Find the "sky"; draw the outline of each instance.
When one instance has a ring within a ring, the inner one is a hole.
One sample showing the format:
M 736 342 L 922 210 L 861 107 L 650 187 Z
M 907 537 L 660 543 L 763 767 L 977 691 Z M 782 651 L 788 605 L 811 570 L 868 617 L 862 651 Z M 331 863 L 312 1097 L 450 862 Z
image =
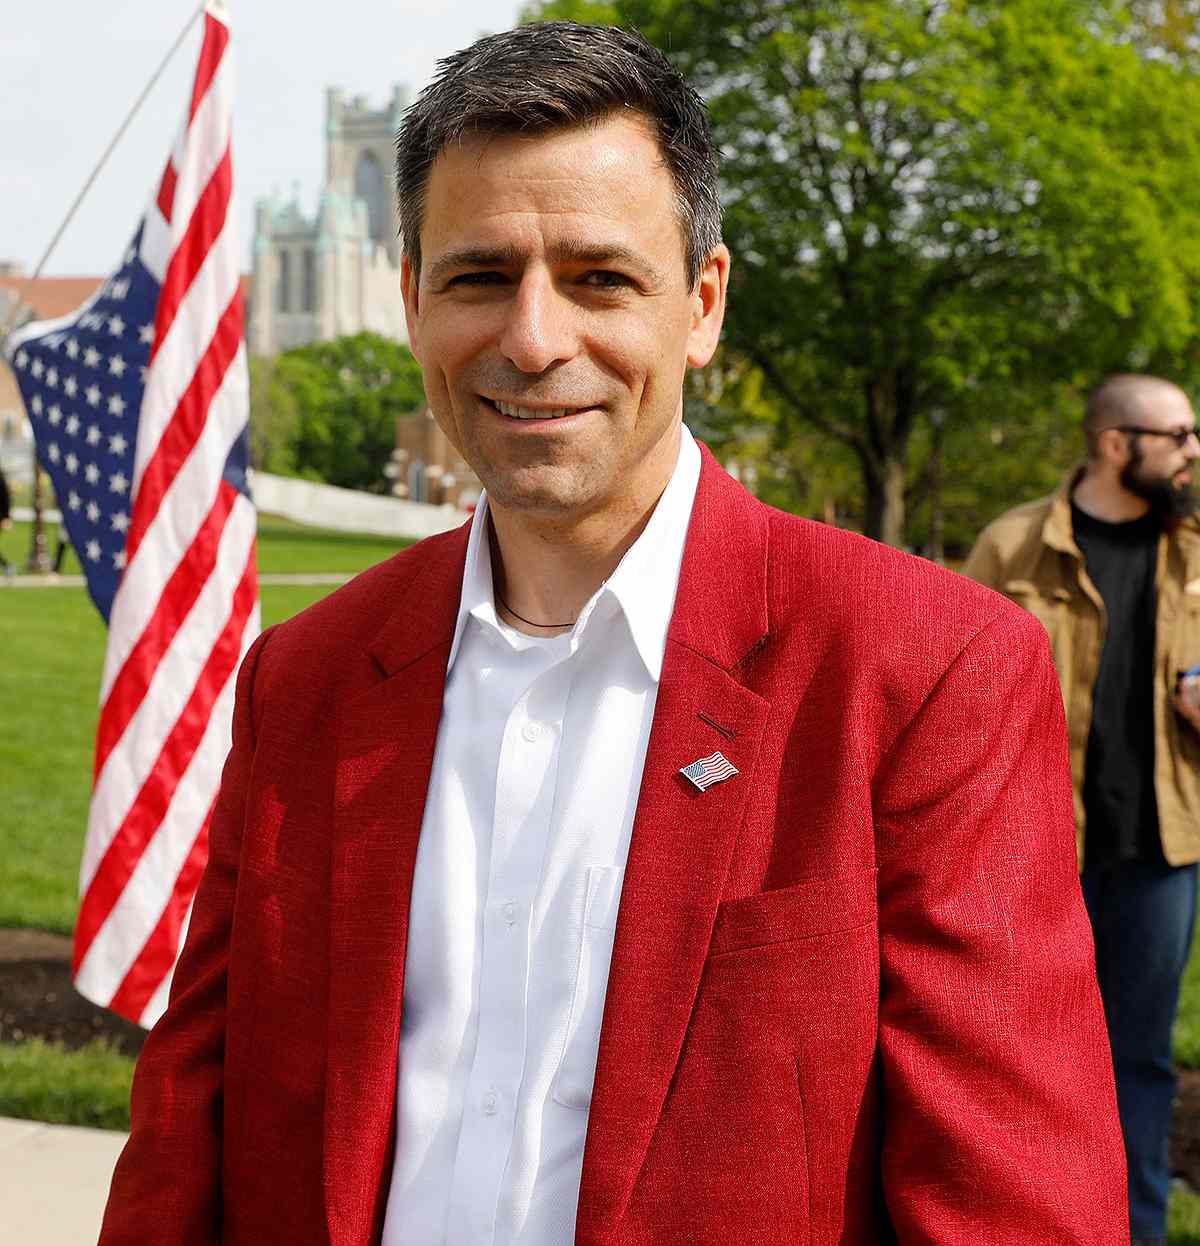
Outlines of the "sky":
M 520 0 L 313 0 L 230 0 L 231 22 L 237 70 L 234 111 L 234 182 L 244 266 L 248 270 L 254 201 L 277 192 L 288 196 L 298 182 L 302 207 L 311 213 L 323 175 L 325 86 L 341 85 L 349 95 L 365 94 L 373 108 L 385 104 L 396 81 L 418 90 L 431 78 L 437 59 L 471 42 L 478 34 L 514 25 Z M 20 7 L 20 18 L 0 23 L 0 261 L 16 261 L 30 274 L 122 119 L 197 6 L 196 0 L 116 0 L 87 4 L 79 0 L 42 0 Z M 171 62 L 85 200 L 43 271 L 46 275 L 101 275 L 116 265 L 159 179 L 189 96 L 199 45 L 199 22 Z

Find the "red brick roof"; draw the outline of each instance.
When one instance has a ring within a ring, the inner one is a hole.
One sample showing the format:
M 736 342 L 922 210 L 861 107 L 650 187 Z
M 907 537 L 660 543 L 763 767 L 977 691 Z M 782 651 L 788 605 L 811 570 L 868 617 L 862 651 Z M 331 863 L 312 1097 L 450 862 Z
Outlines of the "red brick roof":
M 13 292 L 20 301 L 31 307 L 37 319 L 53 319 L 67 314 L 84 302 L 102 283 L 104 277 L 41 277 L 31 282 L 25 276 L 0 276 L 0 289 Z

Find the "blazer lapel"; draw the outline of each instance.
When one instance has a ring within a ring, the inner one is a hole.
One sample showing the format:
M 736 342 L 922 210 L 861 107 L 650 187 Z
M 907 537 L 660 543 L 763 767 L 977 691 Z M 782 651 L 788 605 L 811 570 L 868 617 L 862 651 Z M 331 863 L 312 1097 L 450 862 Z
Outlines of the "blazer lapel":
M 624 1211 L 658 1119 L 683 1044 L 731 854 L 754 783 L 754 768 L 770 705 L 729 673 L 766 635 L 767 512 L 734 484 L 705 450 L 664 662 L 622 893 L 594 1083 L 577 1218 L 577 1242 L 603 1241 Z M 719 749 L 740 773 L 701 793 L 679 773 L 680 768 Z M 737 566 L 729 558 L 729 535 L 738 534 Z
M 467 535 L 465 529 L 424 544 L 422 563 L 370 648 L 380 680 L 346 703 L 340 715 L 331 856 L 330 986 L 327 1049 L 324 1163 L 327 1224 L 331 1244 L 367 1242 L 378 1227 L 385 1207 L 393 1139 L 398 1040 L 412 877 L 442 702 L 446 669 L 460 594 Z

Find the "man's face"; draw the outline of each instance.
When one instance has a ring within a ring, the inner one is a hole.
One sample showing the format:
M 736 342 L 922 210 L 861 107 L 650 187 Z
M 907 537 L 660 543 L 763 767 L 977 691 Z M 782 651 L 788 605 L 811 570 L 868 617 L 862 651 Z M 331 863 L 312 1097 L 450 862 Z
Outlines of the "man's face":
M 695 291 L 688 286 L 673 184 L 648 125 L 636 118 L 616 116 L 593 125 L 536 136 L 479 137 L 442 152 L 431 169 L 421 235 L 422 265 L 419 277 L 405 260 L 403 287 L 412 348 L 423 369 L 427 397 L 437 422 L 479 476 L 494 506 L 567 524 L 599 514 L 618 523 L 634 520 L 652 505 L 672 472 L 677 452 L 685 368 L 706 364 L 715 347 L 723 314 L 728 255 L 722 246 L 709 261 Z
M 1131 492 L 1147 500 L 1162 517 L 1169 520 L 1180 518 L 1196 510 L 1196 500 L 1192 490 L 1192 465 L 1200 453 L 1200 444 L 1193 435 L 1180 447 L 1170 437 L 1151 434 L 1129 434 L 1129 458 L 1120 475 L 1121 484 Z M 1153 400 L 1145 402 L 1135 424 L 1145 429 L 1166 432 L 1194 428 L 1196 418 L 1184 393 L 1164 388 L 1156 391 Z

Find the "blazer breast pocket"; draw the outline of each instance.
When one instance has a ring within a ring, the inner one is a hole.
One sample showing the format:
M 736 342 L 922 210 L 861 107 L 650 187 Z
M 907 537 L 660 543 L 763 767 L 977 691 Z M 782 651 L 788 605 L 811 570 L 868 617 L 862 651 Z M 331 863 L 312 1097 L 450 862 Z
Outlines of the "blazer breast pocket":
M 877 870 L 872 868 L 848 873 L 814 879 L 724 902 L 719 906 L 709 953 L 714 956 L 785 942 L 833 934 L 874 923 L 877 919 L 876 882 Z

